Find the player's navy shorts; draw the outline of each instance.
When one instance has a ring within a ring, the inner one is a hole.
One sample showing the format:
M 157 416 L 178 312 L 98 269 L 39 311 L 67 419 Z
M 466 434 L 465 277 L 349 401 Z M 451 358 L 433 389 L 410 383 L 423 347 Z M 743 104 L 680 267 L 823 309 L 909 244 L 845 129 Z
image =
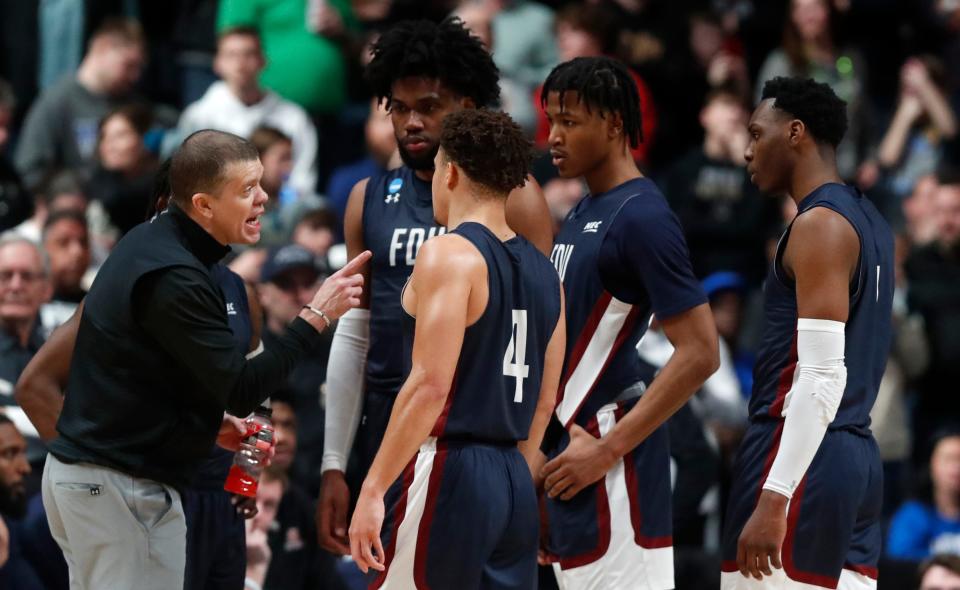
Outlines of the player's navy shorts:
M 530 590 L 536 587 L 539 521 L 536 495 L 529 469 L 515 444 L 504 446 L 471 442 L 438 441 L 431 436 L 385 496 L 385 517 L 381 537 L 386 557 L 386 572 L 371 572 L 369 588 L 392 590 L 433 589 Z
M 607 473 L 605 479 L 586 488 L 569 501 L 546 499 L 548 546 L 560 590 L 630 590 L 640 587 L 637 580 L 643 580 L 644 590 L 664 590 L 674 588 L 672 537 L 670 461 L 668 431 L 665 425 L 657 429 Z M 598 438 L 604 436 L 637 403 L 635 399 L 604 406 L 588 424 L 586 430 Z M 570 441 L 565 433 L 557 450 L 549 455 L 552 460 Z
M 228 492 L 215 489 L 210 490 L 187 488 L 181 495 L 187 526 L 185 582 L 184 590 L 234 590 L 243 586 L 246 565 L 245 523 L 232 504 Z
M 763 586 L 742 576 L 736 567 L 737 544 L 741 532 L 756 506 L 759 495 L 778 448 L 783 425 L 783 420 L 752 421 L 748 428 L 735 463 L 733 481 L 722 540 L 722 589 L 729 590 L 761 588 L 806 589 L 811 588 L 876 589 L 877 565 L 881 550 L 882 535 L 880 525 L 882 494 L 882 467 L 878 446 L 871 435 L 844 429 L 828 431 L 806 475 L 797 488 L 789 504 L 787 519 L 788 528 L 781 554 L 783 570 L 775 570 L 775 580 L 766 579 Z
M 361 420 L 358 427 L 352 452 L 351 462 L 346 473 L 346 478 L 350 489 L 355 491 L 352 495 L 352 501 L 354 501 L 371 466 L 382 441 L 385 433 L 396 397 L 397 392 L 382 393 L 369 391 L 364 394 L 362 409 Z

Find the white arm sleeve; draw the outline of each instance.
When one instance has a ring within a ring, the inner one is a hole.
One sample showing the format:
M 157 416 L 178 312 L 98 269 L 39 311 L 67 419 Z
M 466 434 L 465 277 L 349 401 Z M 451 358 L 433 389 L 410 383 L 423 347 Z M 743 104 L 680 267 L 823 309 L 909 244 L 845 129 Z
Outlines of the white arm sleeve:
M 340 318 L 332 341 L 327 371 L 324 444 L 321 471 L 336 470 L 345 471 L 347 462 L 361 416 L 366 358 L 369 345 L 369 309 L 352 309 Z
M 798 322 L 797 347 L 798 360 L 797 375 L 790 391 L 786 397 L 782 414 L 785 418 L 779 449 L 763 487 L 790 498 L 809 467 L 839 407 L 846 384 L 846 370 L 844 362 L 845 324 L 837 321 L 800 318 Z

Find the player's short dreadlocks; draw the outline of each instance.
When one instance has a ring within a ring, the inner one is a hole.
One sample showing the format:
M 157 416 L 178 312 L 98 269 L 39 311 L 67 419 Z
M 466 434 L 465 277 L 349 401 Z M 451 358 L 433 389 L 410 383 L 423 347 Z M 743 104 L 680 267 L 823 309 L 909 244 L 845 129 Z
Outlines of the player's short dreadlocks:
M 825 143 L 835 148 L 841 141 L 847 129 L 847 120 L 846 103 L 836 95 L 829 85 L 817 82 L 812 79 L 795 77 L 776 77 L 765 83 L 762 94 L 762 99 L 774 99 L 774 107 L 802 121 L 811 134 L 818 143 Z
M 560 103 L 563 104 L 565 92 L 576 92 L 580 100 L 589 110 L 596 109 L 602 113 L 619 113 L 623 121 L 624 131 L 631 148 L 636 148 L 643 139 L 639 93 L 635 82 L 627 68 L 619 61 L 606 57 L 579 57 L 560 64 L 553 69 L 547 78 L 542 89 L 541 104 L 545 107 L 550 92 L 558 92 Z
M 376 97 L 389 103 L 392 97 L 392 87 L 395 81 L 403 78 L 420 76 L 439 79 L 442 84 L 459 95 L 473 99 L 477 107 L 493 106 L 499 99 L 499 72 L 490 55 L 478 37 L 472 35 L 459 18 L 448 18 L 438 24 L 427 20 L 402 21 L 382 34 L 373 47 L 373 57 L 366 69 L 366 78 Z

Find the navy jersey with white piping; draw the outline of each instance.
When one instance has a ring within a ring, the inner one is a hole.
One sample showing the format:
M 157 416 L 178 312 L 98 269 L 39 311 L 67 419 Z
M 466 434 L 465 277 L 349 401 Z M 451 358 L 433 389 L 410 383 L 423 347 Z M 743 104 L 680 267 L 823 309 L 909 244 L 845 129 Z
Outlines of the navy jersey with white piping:
M 840 407 L 830 428 L 867 431 L 870 421 L 869 414 L 875 400 L 889 354 L 891 335 L 891 318 L 894 287 L 894 243 L 891 229 L 872 203 L 854 188 L 845 185 L 829 183 L 821 186 L 804 198 L 798 205 L 798 216 L 816 207 L 825 207 L 842 215 L 856 231 L 860 244 L 858 264 L 850 286 L 849 313 L 845 328 L 845 362 L 847 370 L 847 381 Z M 751 419 L 780 419 L 785 398 L 798 375 L 796 333 L 798 316 L 795 283 L 787 276 L 782 265 L 782 257 L 790 236 L 789 226 L 781 238 L 765 286 L 764 330 L 754 372 L 754 386 L 750 402 Z
M 635 347 L 647 329 L 652 313 L 664 319 L 706 302 L 706 298 L 693 274 L 687 248 L 679 222 L 655 184 L 647 178 L 636 178 L 603 193 L 584 197 L 569 213 L 556 239 L 551 258 L 562 279 L 566 297 L 567 340 L 566 357 L 556 409 L 557 418 L 566 426 L 573 422 L 585 426 L 601 407 L 615 400 L 621 391 L 642 380 L 642 369 Z
M 434 220 L 431 184 L 418 178 L 413 170 L 404 166 L 369 179 L 365 192 L 362 224 L 365 247 L 374 254 L 370 263 L 370 326 L 366 373 L 367 391 L 394 394 L 399 390 L 405 376 L 401 347 L 397 345 L 402 339 L 402 331 L 400 295 L 404 284 L 411 273 L 417 253 L 426 239 L 445 233 L 445 229 Z
M 547 258 L 521 235 L 502 242 L 484 225 L 467 221 L 452 231 L 467 240 L 480 252 L 486 263 L 489 294 L 487 305 L 478 320 L 466 328 L 457 367 L 445 407 L 431 434 L 441 439 L 509 443 L 527 438 L 539 396 L 546 349 L 558 321 L 560 310 L 560 287 L 558 275 Z M 410 360 L 416 319 L 405 313 L 405 358 Z

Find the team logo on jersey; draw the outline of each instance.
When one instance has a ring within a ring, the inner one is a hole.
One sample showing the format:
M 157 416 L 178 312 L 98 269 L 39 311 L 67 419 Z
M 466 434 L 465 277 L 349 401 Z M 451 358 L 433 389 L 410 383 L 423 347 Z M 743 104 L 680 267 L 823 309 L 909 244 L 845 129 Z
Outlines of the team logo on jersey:
M 591 222 L 587 222 L 583 228 L 582 233 L 596 233 L 599 231 L 599 227 L 602 223 L 602 221 L 593 221 Z
M 403 182 L 402 178 L 395 178 L 390 183 L 388 187 L 388 194 L 386 195 L 385 202 L 389 204 L 398 203 L 400 198 L 399 192 L 403 186 Z
M 236 311 L 234 306 L 234 302 L 227 302 L 226 305 L 226 311 L 227 315 L 237 315 L 237 311 Z

